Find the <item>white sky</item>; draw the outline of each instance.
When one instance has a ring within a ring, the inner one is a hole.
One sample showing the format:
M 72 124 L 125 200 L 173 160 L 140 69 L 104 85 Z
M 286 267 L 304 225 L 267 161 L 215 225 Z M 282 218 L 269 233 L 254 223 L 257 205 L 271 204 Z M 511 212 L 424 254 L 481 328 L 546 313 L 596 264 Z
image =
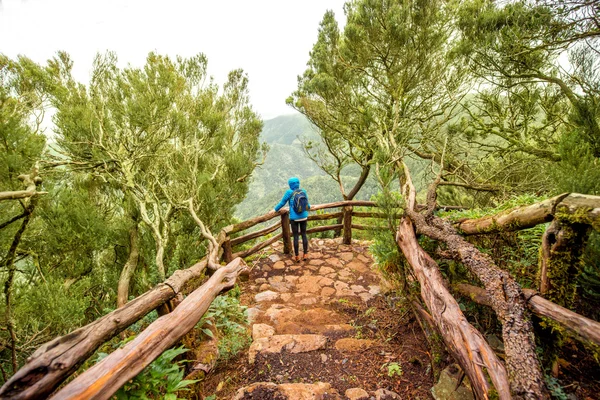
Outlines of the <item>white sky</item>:
M 142 66 L 148 53 L 152 51 L 173 56 L 191 56 L 201 52 L 208 56 L 209 72 L 220 85 L 232 69 L 241 68 L 249 75 L 251 100 L 255 110 L 265 119 L 294 112 L 284 101 L 297 87 L 296 77 L 304 71 L 312 46 L 317 38 L 319 23 L 327 9 L 333 10 L 342 28 L 345 18 L 343 12 L 344 0 L 172 0 L 168 1 L 148 0 L 0 0 L 0 52 L 10 57 L 22 54 L 42 64 L 60 50 L 68 52 L 74 61 L 74 77 L 83 82 L 88 81 L 93 59 L 97 52 L 115 51 L 122 65 Z

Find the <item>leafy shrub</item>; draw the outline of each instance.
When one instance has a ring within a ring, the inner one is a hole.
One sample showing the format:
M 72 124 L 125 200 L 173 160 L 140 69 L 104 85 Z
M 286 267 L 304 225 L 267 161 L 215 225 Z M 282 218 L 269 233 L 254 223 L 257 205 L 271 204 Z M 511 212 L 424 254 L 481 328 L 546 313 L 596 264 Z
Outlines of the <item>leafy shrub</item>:
M 250 336 L 246 328 L 248 323 L 247 314 L 247 307 L 241 305 L 239 299 L 241 292 L 237 285 L 225 295 L 219 296 L 215 298 L 206 314 L 196 326 L 198 329 L 206 324 L 214 324 L 220 334 L 218 346 L 220 360 L 227 360 L 233 357 L 250 343 Z M 203 329 L 204 333 L 209 336 L 213 335 L 209 329 Z
M 186 388 L 197 381 L 183 379 L 184 371 L 183 364 L 187 361 L 173 361 L 177 356 L 189 351 L 183 347 L 173 348 L 166 351 L 132 380 L 127 383 L 115 393 L 113 399 L 122 400 L 143 400 L 157 398 L 168 400 L 178 400 L 177 392 L 190 390 Z M 102 353 L 100 359 L 107 355 Z

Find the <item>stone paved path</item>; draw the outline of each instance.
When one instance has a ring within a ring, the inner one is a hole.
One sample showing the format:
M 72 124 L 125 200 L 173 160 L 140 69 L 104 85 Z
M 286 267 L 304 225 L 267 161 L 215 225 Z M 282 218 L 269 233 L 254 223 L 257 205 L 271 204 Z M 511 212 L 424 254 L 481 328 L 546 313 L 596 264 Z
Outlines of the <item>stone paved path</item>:
M 234 399 L 295 399 L 300 400 L 323 399 L 367 399 L 388 400 L 401 398 L 396 394 L 383 388 L 369 392 L 360 387 L 350 387 L 341 393 L 329 382 L 307 381 L 308 370 L 317 364 L 322 368 L 328 368 L 327 363 L 345 364 L 357 352 L 365 351 L 374 345 L 374 341 L 358 338 L 354 327 L 347 322 L 348 317 L 338 313 L 332 305 L 346 301 L 370 303 L 381 291 L 381 278 L 372 267 L 373 261 L 367 251 L 367 243 L 354 242 L 352 246 L 341 245 L 338 239 L 311 239 L 309 261 L 297 263 L 282 253 L 282 243 L 276 243 L 267 251 L 272 255 L 255 263 L 250 278 L 248 304 L 253 341 L 248 352 L 248 363 L 258 370 L 257 376 L 269 376 L 271 381 L 263 382 L 258 381 L 238 390 Z M 332 352 L 348 356 L 342 360 L 332 358 Z

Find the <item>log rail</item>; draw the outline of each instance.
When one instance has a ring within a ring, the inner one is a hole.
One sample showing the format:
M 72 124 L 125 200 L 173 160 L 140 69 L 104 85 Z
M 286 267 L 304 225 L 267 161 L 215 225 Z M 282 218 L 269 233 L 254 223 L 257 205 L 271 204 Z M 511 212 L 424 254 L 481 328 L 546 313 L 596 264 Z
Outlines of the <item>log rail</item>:
M 288 209 L 281 209 L 223 228 L 216 237 L 222 260 L 227 264 L 214 271 L 211 278 L 193 292 L 170 313 L 159 318 L 127 346 L 114 352 L 57 392 L 57 388 L 88 358 L 103 344 L 150 312 L 182 296 L 183 289 L 203 276 L 209 263 L 204 259 L 189 268 L 176 271 L 170 278 L 132 301 L 91 323 L 41 346 L 27 361 L 0 389 L 0 399 L 41 399 L 53 395 L 54 399 L 77 399 L 81 398 L 108 399 L 123 383 L 132 378 L 191 329 L 206 311 L 215 297 L 235 284 L 236 277 L 247 272 L 246 264 L 241 260 L 282 239 L 284 253 L 291 253 L 292 248 Z M 533 205 L 506 211 L 494 216 L 456 222 L 457 228 L 467 235 L 524 229 L 551 220 L 559 213 L 563 218 L 571 216 L 598 229 L 600 217 L 600 197 L 572 194 L 565 194 Z M 385 213 L 374 211 L 356 211 L 355 207 L 377 207 L 376 203 L 368 201 L 341 201 L 313 206 L 310 211 L 339 209 L 335 211 L 309 215 L 309 221 L 339 220 L 343 223 L 311 227 L 306 233 L 343 230 L 343 243 L 350 244 L 353 229 L 379 229 L 378 227 L 353 223 L 353 218 L 387 218 Z M 598 322 L 586 319 L 537 295 L 527 292 L 528 307 L 535 313 L 557 321 L 572 331 L 577 337 L 599 345 Z M 470 377 L 481 378 L 479 397 L 484 398 L 490 383 L 484 380 L 480 370 L 482 366 L 492 367 L 498 363 L 493 353 L 486 353 L 485 342 L 465 342 L 464 337 L 479 337 L 456 331 L 453 343 L 447 343 L 459 359 L 469 359 L 463 353 L 467 348 L 482 356 L 479 364 L 461 363 Z M 480 288 L 464 285 L 460 291 L 485 304 L 489 301 Z M 509 398 L 505 377 L 490 374 L 494 385 L 501 398 Z M 234 252 L 235 247 L 268 235 L 272 235 L 248 248 Z M 280 220 L 249 234 L 243 231 L 276 218 Z M 399 228 L 407 238 L 414 232 L 405 219 Z M 435 301 L 425 296 L 425 302 L 435 318 L 444 313 L 435 313 Z M 416 269 L 420 279 L 433 272 L 434 268 Z M 441 325 L 455 325 L 446 319 L 437 321 Z M 411 261 L 428 259 L 424 253 Z M 430 277 L 421 281 L 423 287 L 432 281 Z M 451 319 L 460 317 L 461 313 L 457 312 Z M 436 291 L 439 297 L 446 291 Z M 467 329 L 466 323 L 461 325 L 461 329 Z
M 215 271 L 211 278 L 192 293 L 170 313 L 158 319 L 133 341 L 124 348 L 116 351 L 91 368 L 53 396 L 54 399 L 81 398 L 108 399 L 123 383 L 134 376 L 192 328 L 202 316 L 214 298 L 222 291 L 233 286 L 236 276 L 247 271 L 242 259 L 283 238 L 284 253 L 290 253 L 292 248 L 288 209 L 282 209 L 278 212 L 273 211 L 255 218 L 223 228 L 215 238 L 222 251 L 222 259 L 228 264 Z M 208 260 L 204 259 L 189 268 L 176 271 L 171 277 L 140 296 L 97 320 L 70 333 L 42 345 L 28 359 L 25 365 L 12 376 L 0 389 L 0 399 L 46 399 L 86 360 L 101 346 L 152 311 L 169 303 L 175 298 L 182 296 L 184 287 L 205 275 Z M 344 233 L 345 242 L 350 243 L 352 228 L 359 229 L 369 228 L 361 225 L 352 225 L 353 207 L 377 207 L 373 201 L 342 201 L 312 206 L 311 211 L 339 208 L 345 209 L 341 212 L 310 215 L 309 221 L 329 220 L 341 217 L 350 222 L 345 227 L 348 231 Z M 268 235 L 281 229 L 281 232 L 245 250 L 233 252 L 234 247 L 254 239 Z M 281 218 L 278 222 L 254 232 L 232 238 L 232 235 L 277 217 Z M 309 228 L 307 234 L 343 228 L 343 223 Z M 371 213 L 359 213 L 358 218 L 383 218 L 383 214 Z M 126 366 L 117 373 L 107 367 L 112 365 Z M 175 312 L 187 307 L 195 312 Z M 172 331 L 164 327 L 178 327 Z M 165 336 L 164 341 L 156 338 Z

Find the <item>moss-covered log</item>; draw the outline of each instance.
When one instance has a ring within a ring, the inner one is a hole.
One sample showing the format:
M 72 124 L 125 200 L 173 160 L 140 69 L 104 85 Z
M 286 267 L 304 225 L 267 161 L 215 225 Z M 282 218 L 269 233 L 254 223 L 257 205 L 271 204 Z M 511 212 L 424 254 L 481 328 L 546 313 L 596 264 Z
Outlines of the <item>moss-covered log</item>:
M 480 218 L 463 220 L 456 223 L 455 227 L 462 233 L 467 235 L 513 231 L 529 228 L 539 224 L 549 222 L 556 218 L 575 223 L 585 224 L 593 226 L 596 230 L 600 229 L 600 196 L 595 196 L 572 193 L 567 193 L 527 206 L 519 207 L 493 215 Z

